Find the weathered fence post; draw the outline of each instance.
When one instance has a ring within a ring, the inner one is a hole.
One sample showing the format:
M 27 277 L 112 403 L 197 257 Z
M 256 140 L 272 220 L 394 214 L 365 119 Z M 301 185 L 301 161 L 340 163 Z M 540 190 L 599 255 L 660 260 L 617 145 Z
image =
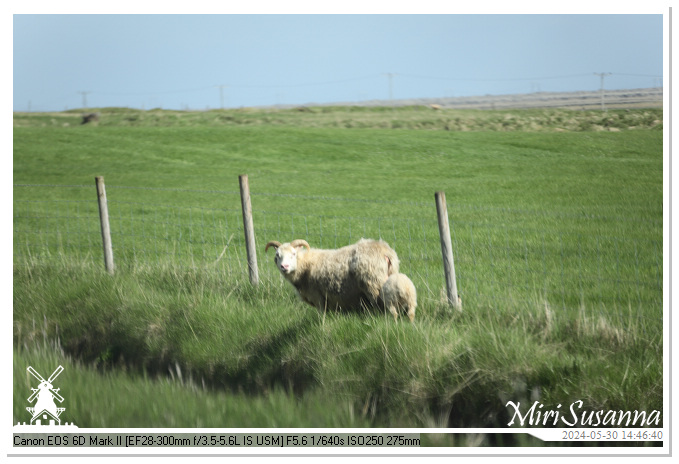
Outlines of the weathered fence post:
M 104 180 L 103 176 L 97 176 L 95 179 L 99 209 L 100 222 L 103 246 L 105 267 L 108 272 L 112 274 L 114 273 L 114 266 L 113 253 L 110 229 L 106 195 Z
M 444 271 L 447 290 L 447 298 L 449 303 L 457 309 L 461 309 L 461 301 L 458 296 L 452 248 L 449 222 L 448 217 L 447 206 L 444 192 L 440 191 L 435 193 L 439 230 Z
M 250 281 L 253 286 L 258 286 L 258 270 L 255 243 L 254 229 L 252 215 L 252 211 L 249 187 L 248 176 L 245 174 L 239 176 L 240 192 L 241 197 L 244 231 Z

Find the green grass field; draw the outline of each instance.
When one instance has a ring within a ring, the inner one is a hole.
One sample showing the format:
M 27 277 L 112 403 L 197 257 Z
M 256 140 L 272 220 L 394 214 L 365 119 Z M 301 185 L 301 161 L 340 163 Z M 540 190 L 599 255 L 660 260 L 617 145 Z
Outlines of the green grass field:
M 77 113 L 14 115 L 14 421 L 26 421 L 27 365 L 69 365 L 61 386 L 68 397 L 66 414 L 81 427 L 377 427 L 504 427 L 508 421 L 507 401 L 540 402 L 547 407 L 583 400 L 586 410 L 662 410 L 663 167 L 661 110 L 595 112 L 543 111 L 433 111 L 421 108 L 383 109 L 314 108 L 309 111 L 231 111 L 196 113 L 104 110 L 99 125 L 80 125 Z M 340 247 L 364 236 L 385 239 L 400 254 L 402 271 L 412 278 L 419 292 L 416 324 L 396 323 L 384 314 L 322 315 L 298 301 L 262 248 L 267 241 L 305 238 L 315 247 Z M 447 307 L 433 194 L 440 190 L 446 192 L 462 313 Z M 255 289 L 248 282 L 237 175 L 249 174 L 261 284 Z M 100 174 L 106 181 L 116 268 L 113 277 L 104 272 L 94 178 Z

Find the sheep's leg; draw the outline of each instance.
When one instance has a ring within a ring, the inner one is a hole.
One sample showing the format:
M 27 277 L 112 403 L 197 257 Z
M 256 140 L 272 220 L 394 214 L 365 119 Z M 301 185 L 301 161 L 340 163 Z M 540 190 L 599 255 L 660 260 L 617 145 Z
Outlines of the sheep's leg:
M 414 323 L 415 312 L 415 308 L 410 308 L 408 312 L 409 313 L 407 313 L 411 323 Z

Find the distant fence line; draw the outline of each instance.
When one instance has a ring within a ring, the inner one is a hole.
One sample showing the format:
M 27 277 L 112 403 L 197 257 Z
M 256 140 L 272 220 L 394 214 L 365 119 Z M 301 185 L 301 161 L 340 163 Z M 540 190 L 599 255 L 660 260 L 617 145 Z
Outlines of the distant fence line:
M 280 282 L 280 276 L 261 246 L 269 239 L 286 240 L 304 238 L 318 248 L 335 248 L 354 242 L 362 237 L 383 238 L 395 248 L 401 260 L 401 269 L 416 282 L 422 298 L 451 302 L 442 263 L 441 241 L 434 203 L 360 199 L 253 192 L 251 197 L 366 203 L 387 203 L 413 207 L 400 216 L 313 214 L 291 210 L 253 209 L 254 241 L 259 247 L 248 257 L 239 191 L 109 186 L 108 200 L 112 253 L 116 264 L 172 262 L 185 266 L 212 266 L 232 275 L 248 276 L 248 259 L 263 262 L 257 280 Z M 551 304 L 569 307 L 608 305 L 662 305 L 662 239 L 619 235 L 614 232 L 595 234 L 579 231 L 572 220 L 564 221 L 572 230 L 552 225 L 524 226 L 523 215 L 534 217 L 536 212 L 448 204 L 451 246 L 455 261 L 456 283 L 465 299 L 480 299 L 491 305 L 499 295 L 550 300 Z M 14 196 L 14 243 L 15 263 L 21 264 L 21 257 L 39 258 L 66 251 L 91 260 L 102 260 L 102 240 L 98 206 L 93 185 L 15 184 L 15 188 L 37 191 L 33 198 L 26 194 Z M 173 202 L 150 203 L 141 195 L 133 201 L 117 198 L 122 190 L 151 190 L 194 195 L 223 195 L 225 207 L 178 205 Z M 499 224 L 477 220 L 458 220 L 455 215 L 466 208 L 472 211 L 499 211 L 509 219 Z M 542 212 L 547 219 L 568 218 L 583 221 L 600 220 L 625 222 L 631 218 Z M 44 189 L 74 189 L 73 200 L 45 198 Z M 662 221 L 647 220 L 650 225 L 662 227 Z
M 508 214 L 525 214 L 566 218 L 598 219 L 615 222 L 641 221 L 638 217 L 622 216 L 613 216 L 609 214 L 576 213 L 572 212 L 555 211 L 486 206 L 453 203 L 447 205 L 452 211 L 463 210 L 504 212 Z M 397 205 L 427 207 L 434 208 L 434 202 L 370 199 L 347 197 L 338 197 L 318 195 L 309 195 L 282 193 L 260 192 L 251 192 L 252 197 L 261 197 L 284 198 L 311 200 L 332 201 L 352 203 L 388 204 Z M 164 187 L 106 185 L 106 189 L 125 190 L 160 191 L 187 193 L 199 193 L 237 196 L 241 193 L 237 190 L 191 189 Z M 92 189 L 92 185 L 80 184 L 13 184 L 13 187 L 62 188 Z M 644 222 L 662 225 L 662 219 L 640 219 Z

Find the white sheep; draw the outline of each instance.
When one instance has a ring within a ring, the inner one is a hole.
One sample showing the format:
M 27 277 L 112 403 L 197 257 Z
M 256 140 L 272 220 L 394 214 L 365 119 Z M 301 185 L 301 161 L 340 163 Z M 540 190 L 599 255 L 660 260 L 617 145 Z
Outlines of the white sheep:
M 399 273 L 391 274 L 381 289 L 379 295 L 379 299 L 384 308 L 390 311 L 396 321 L 400 312 L 406 312 L 411 322 L 414 321 L 417 299 L 416 289 L 413 283 L 405 274 Z
M 285 279 L 293 285 L 302 300 L 323 312 L 327 310 L 355 310 L 367 307 L 377 308 L 380 289 L 391 274 L 398 273 L 399 261 L 396 253 L 386 242 L 379 240 L 361 239 L 357 243 L 337 249 L 312 249 L 305 240 L 298 239 L 291 242 L 282 244 L 276 241 L 271 241 L 266 244 L 265 253 L 271 246 L 277 250 L 274 261 Z

